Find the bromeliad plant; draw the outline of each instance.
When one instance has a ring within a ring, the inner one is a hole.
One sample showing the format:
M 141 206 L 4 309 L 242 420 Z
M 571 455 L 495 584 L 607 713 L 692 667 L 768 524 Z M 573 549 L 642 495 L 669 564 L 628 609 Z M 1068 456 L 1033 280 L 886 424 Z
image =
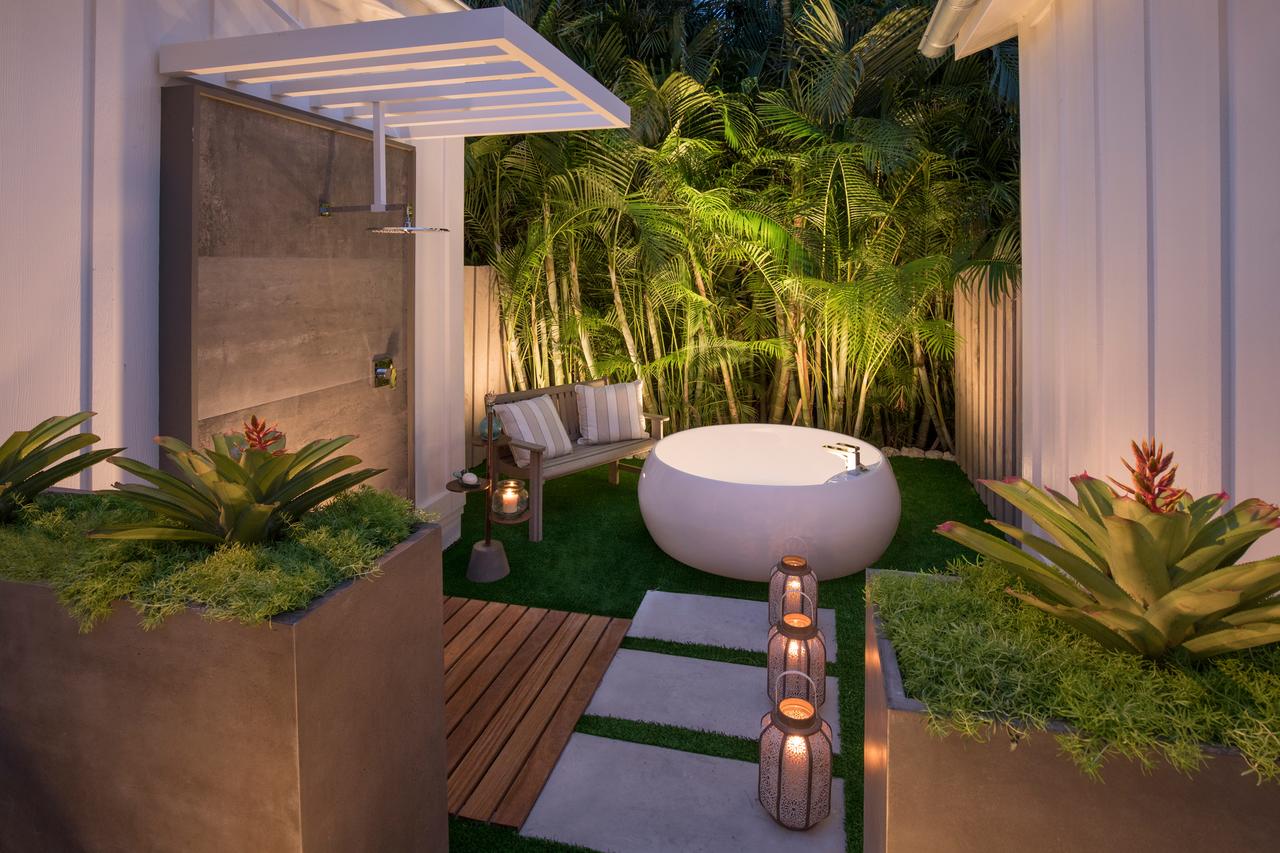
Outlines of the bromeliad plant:
M 1262 536 L 1280 526 L 1280 509 L 1257 499 L 1249 499 L 1220 514 L 1228 495 L 1221 493 L 1194 499 L 1173 485 L 1172 455 L 1153 442 L 1134 443 L 1133 486 L 1119 494 L 1104 482 L 1084 474 L 1071 479 L 1079 501 L 1015 478 L 984 483 L 1042 529 L 1049 539 L 990 519 L 988 524 L 1026 547 L 1026 551 L 1002 538 L 951 521 L 940 526 L 937 532 L 1004 565 L 1033 592 L 1008 589 L 1009 594 L 1063 621 L 1111 649 L 1157 659 L 1180 647 L 1195 657 L 1206 657 L 1280 641 L 1280 556 L 1236 565 L 1247 549 Z
M 96 538 L 211 543 L 261 543 L 275 538 L 307 511 L 385 470 L 369 468 L 338 475 L 362 461 L 354 455 L 331 456 L 355 437 L 347 436 L 310 442 L 295 453 L 285 451 L 285 435 L 255 418 L 245 425 L 245 433 L 214 436 L 214 448 L 197 450 L 174 438 L 162 436 L 155 439 L 176 470 L 176 476 L 129 458 L 112 459 L 113 463 L 151 484 L 115 483 L 116 494 L 140 504 L 177 526 L 148 522 L 101 529 L 90 534 Z
M 120 452 L 121 448 L 97 449 L 81 455 L 77 453 L 100 440 L 98 435 L 90 433 L 77 433 L 68 437 L 60 438 L 94 416 L 94 412 L 86 411 L 63 417 L 52 417 L 27 430 L 13 432 L 0 446 L 0 523 L 10 520 L 21 505 L 29 502 L 46 489 L 67 477 L 74 475 Z

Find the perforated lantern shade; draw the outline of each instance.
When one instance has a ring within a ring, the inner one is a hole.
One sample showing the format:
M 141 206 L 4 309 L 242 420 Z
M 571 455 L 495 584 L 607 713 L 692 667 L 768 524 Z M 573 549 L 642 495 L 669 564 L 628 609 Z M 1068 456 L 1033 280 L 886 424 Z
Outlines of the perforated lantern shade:
M 787 614 L 769 630 L 767 649 L 768 680 L 767 687 L 771 702 L 790 697 L 802 698 L 819 708 L 825 703 L 826 693 L 825 665 L 827 653 L 824 636 L 811 618 L 801 613 Z
M 816 622 L 817 594 L 817 578 L 803 556 L 787 555 L 780 560 L 771 574 L 769 584 L 769 625 L 777 624 L 786 613 L 803 612 Z
M 809 829 L 830 814 L 833 746 L 831 728 L 821 718 L 812 704 L 802 699 L 784 697 L 762 720 L 762 731 L 759 741 L 759 799 L 768 814 L 784 827 L 795 830 Z

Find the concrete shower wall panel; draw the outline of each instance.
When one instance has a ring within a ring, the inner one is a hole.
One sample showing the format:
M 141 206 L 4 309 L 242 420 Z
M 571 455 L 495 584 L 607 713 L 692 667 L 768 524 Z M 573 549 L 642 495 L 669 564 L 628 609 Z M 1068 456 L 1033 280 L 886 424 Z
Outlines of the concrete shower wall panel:
M 172 193 L 166 195 L 166 219 L 192 216 L 193 283 L 185 280 L 181 263 L 165 274 L 165 299 L 191 289 L 190 333 L 164 325 L 166 363 L 190 352 L 194 360 L 189 388 L 179 381 L 165 386 L 162 407 L 173 405 L 172 397 L 190 394 L 196 441 L 208 442 L 213 435 L 237 430 L 253 414 L 279 424 L 294 448 L 313 439 L 349 434 L 358 436 L 349 449 L 368 465 L 388 469 L 371 484 L 412 495 L 412 412 L 410 404 L 414 237 L 369 234 L 368 226 L 398 223 L 403 213 L 340 213 L 322 218 L 318 212 L 321 197 L 340 207 L 372 202 L 372 146 L 368 134 L 257 101 L 198 86 L 185 88 L 193 99 L 192 199 L 187 214 Z M 414 151 L 406 146 L 388 147 L 388 202 L 412 203 L 414 195 Z M 401 380 L 394 389 L 372 387 L 372 358 L 386 354 L 394 358 Z M 187 143 L 181 129 L 172 135 L 177 149 Z M 165 255 L 177 253 L 180 241 L 168 240 Z M 173 95 L 175 105 L 187 95 Z

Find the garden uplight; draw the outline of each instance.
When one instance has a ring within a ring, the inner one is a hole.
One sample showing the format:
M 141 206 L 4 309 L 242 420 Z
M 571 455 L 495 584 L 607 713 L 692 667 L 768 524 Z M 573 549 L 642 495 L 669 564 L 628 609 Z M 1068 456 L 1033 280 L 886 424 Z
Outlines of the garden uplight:
M 806 559 L 796 555 L 787 555 L 780 560 L 771 574 L 769 584 L 769 623 L 773 625 L 778 623 L 786 613 L 802 612 L 816 622 L 817 616 L 817 579 Z
M 813 704 L 801 698 L 781 698 L 761 721 L 762 729 L 759 741 L 759 772 L 758 795 L 761 804 L 772 818 L 786 828 L 797 830 L 808 829 L 826 818 L 830 811 L 833 743 L 831 729 L 821 718 Z M 783 672 L 781 676 L 808 678 L 804 673 Z
M 770 700 L 777 701 L 785 698 L 800 697 L 821 708 L 825 701 L 825 671 L 826 655 L 825 638 L 812 618 L 802 613 L 788 613 L 769 630 L 767 646 L 768 686 Z

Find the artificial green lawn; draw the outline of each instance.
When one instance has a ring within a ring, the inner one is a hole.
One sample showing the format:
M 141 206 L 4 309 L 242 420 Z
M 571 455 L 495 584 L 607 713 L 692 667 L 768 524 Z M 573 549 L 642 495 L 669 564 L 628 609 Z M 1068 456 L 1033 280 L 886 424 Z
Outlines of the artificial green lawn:
M 495 537 L 504 543 L 512 571 L 506 579 L 490 584 L 472 584 L 464 578 L 472 543 L 484 536 L 480 499 L 472 496 L 464 514 L 461 540 L 444 553 L 445 594 L 629 618 L 634 615 L 645 593 L 650 589 L 765 600 L 767 585 L 717 577 L 678 563 L 659 549 L 645 530 L 636 497 L 636 475 L 623 471 L 620 486 L 609 486 L 603 467 L 546 484 L 544 542 L 528 543 L 526 527 L 495 526 Z M 978 525 L 989 515 L 971 485 L 954 462 L 896 457 L 891 460 L 902 495 L 902 517 L 896 537 L 876 567 L 912 571 L 943 566 L 966 551 L 932 531 L 937 524 L 950 519 Z M 847 850 L 862 851 L 862 777 L 860 741 L 863 718 L 863 678 L 862 655 L 864 607 L 863 577 L 859 575 L 821 583 L 819 605 L 837 610 L 837 645 L 845 650 L 830 671 L 840 682 L 839 710 L 844 742 L 854 746 L 836 761 L 835 773 L 844 777 Z M 617 720 L 584 716 L 578 731 L 752 761 L 755 741 Z M 475 853 L 572 850 L 577 848 L 526 839 L 511 831 L 459 819 L 450 819 L 451 850 Z M 758 655 L 628 638 L 625 647 L 748 663 L 759 663 Z
M 378 557 L 408 536 L 420 519 L 409 501 L 391 494 L 361 487 L 308 514 L 277 542 L 253 546 L 235 545 L 213 549 L 206 545 L 89 539 L 87 533 L 104 526 L 149 519 L 151 514 L 117 497 L 89 494 L 46 493 L 22 510 L 17 522 L 0 526 L 0 579 L 50 584 L 84 631 L 110 613 L 114 601 L 126 598 L 138 612 L 144 627 L 153 627 L 170 615 L 193 605 L 203 607 L 207 617 L 253 623 L 300 608 L 346 580 L 371 572 Z

